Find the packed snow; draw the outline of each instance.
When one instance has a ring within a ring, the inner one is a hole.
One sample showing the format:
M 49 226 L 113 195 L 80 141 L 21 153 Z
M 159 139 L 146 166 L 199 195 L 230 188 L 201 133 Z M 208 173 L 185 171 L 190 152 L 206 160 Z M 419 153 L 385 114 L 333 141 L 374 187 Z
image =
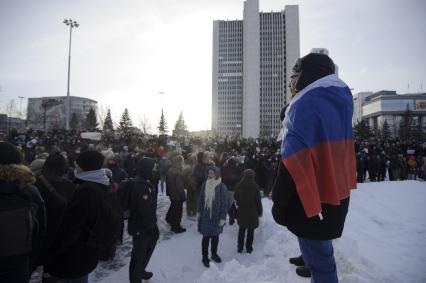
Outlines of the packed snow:
M 358 184 L 358 189 L 353 191 L 343 237 L 334 241 L 334 247 L 339 280 L 346 283 L 360 283 L 373 282 L 377 283 L 426 282 L 426 182 L 414 181 L 397 181 Z M 168 207 L 168 199 L 164 196 L 160 196 L 158 213 L 160 230 L 162 234 L 147 269 L 155 274 L 148 282 L 157 283 L 163 282 L 186 283 L 190 282 L 209 283 L 222 282 L 226 283 L 283 282 L 310 282 L 309 279 L 298 277 L 295 272 L 295 267 L 288 262 L 289 257 L 298 256 L 300 252 L 296 237 L 284 228 L 274 222 L 270 212 L 272 203 L 268 198 L 263 198 L 264 214 L 260 222 L 260 227 L 255 230 L 253 254 L 237 254 L 237 241 L 238 227 L 235 223 L 233 226 L 226 225 L 220 239 L 218 252 L 222 259 L 222 263 L 218 264 L 211 263 L 211 268 L 205 268 L 201 262 L 201 236 L 197 231 L 197 225 L 195 219 L 183 217 L 183 225 L 188 232 L 176 235 L 169 232 L 170 228 L 163 219 Z M 127 253 L 120 253 L 119 264 L 115 263 L 116 271 L 108 271 L 104 264 L 91 274 L 90 280 L 105 283 L 128 282 L 128 266 L 130 259 L 131 238 L 127 238 L 126 244 L 122 247 Z

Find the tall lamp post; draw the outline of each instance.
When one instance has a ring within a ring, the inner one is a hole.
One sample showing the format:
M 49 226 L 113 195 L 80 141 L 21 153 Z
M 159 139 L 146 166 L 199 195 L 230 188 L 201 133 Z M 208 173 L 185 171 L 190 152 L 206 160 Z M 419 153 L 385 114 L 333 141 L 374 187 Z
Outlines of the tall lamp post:
M 71 52 L 71 45 L 72 33 L 72 29 L 75 28 L 79 27 L 79 24 L 71 19 L 66 19 L 62 22 L 70 27 L 69 49 L 68 66 L 68 73 L 67 88 L 67 92 L 66 111 L 66 128 L 67 132 L 69 130 L 70 116 L 70 96 L 69 92 L 70 86 L 70 72 Z

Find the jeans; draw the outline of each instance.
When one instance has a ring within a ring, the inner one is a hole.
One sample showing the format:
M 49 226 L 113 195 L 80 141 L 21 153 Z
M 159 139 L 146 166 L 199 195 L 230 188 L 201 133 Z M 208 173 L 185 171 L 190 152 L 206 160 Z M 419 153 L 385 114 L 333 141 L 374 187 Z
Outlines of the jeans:
M 312 276 L 311 279 L 311 283 L 337 283 L 338 281 L 337 273 L 332 242 L 331 240 L 311 240 L 298 237 L 299 244 L 303 257 L 305 264 L 311 271 Z

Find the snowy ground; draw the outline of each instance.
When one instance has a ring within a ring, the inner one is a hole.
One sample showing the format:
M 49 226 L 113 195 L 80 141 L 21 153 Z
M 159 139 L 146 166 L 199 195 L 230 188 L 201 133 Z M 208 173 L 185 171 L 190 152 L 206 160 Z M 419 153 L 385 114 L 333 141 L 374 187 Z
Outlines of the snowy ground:
M 410 282 L 426 282 L 426 182 L 412 181 L 402 181 L 359 184 L 358 189 L 353 192 L 343 237 L 334 242 L 335 252 L 340 282 L 353 283 L 373 282 L 377 283 Z M 284 228 L 274 223 L 270 213 L 271 203 L 270 199 L 263 198 L 264 212 L 259 229 L 255 230 L 254 252 L 250 254 L 238 254 L 236 250 L 237 226 L 225 226 L 224 233 L 220 236 L 219 253 L 223 261 L 220 265 L 211 264 L 210 270 L 201 265 L 201 236 L 196 230 L 196 223 L 194 219 L 188 219 L 184 216 L 183 225 L 189 231 L 178 235 L 171 234 L 164 218 L 168 205 L 168 199 L 159 197 L 159 222 L 162 235 L 148 267 L 155 275 L 149 282 L 172 282 L 179 283 L 198 282 L 202 283 L 217 282 L 253 283 L 258 282 L 308 282 L 310 280 L 298 277 L 295 273 L 295 267 L 288 263 L 288 257 L 300 255 L 296 238 Z M 91 280 L 105 283 L 128 282 L 128 267 L 131 244 L 130 238 L 121 248 L 118 264 L 112 271 L 100 266 L 91 276 Z M 118 265 L 124 266 L 117 270 Z

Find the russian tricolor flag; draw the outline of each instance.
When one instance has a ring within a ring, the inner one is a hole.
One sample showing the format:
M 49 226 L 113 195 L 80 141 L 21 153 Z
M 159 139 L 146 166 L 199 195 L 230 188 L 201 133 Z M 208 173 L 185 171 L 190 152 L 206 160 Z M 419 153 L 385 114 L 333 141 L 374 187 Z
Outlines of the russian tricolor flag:
M 296 185 L 296 189 L 307 216 L 312 217 L 321 214 L 321 202 L 333 205 L 339 205 L 341 200 L 349 197 L 351 189 L 356 189 L 356 166 L 352 127 L 353 101 L 351 91 L 345 83 L 334 74 L 322 78 L 307 86 L 293 98 L 286 112 L 286 116 L 283 122 L 284 132 L 281 150 L 282 158 L 284 164 L 291 175 Z

